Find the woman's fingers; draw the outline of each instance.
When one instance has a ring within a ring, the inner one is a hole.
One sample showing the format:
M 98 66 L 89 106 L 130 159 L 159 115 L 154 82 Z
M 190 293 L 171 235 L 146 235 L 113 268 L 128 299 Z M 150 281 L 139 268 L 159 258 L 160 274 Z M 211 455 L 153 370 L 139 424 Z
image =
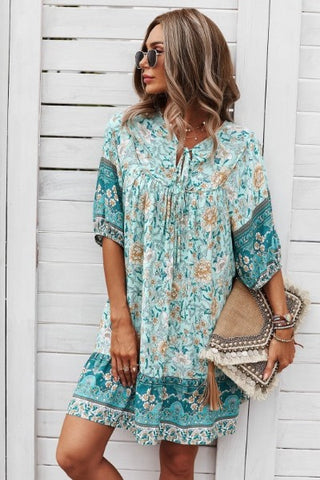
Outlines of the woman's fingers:
M 138 372 L 139 367 L 137 357 L 137 355 L 134 356 L 130 358 L 130 370 L 132 382 L 132 386 L 133 385 L 136 383 L 136 379 Z
M 138 372 L 139 366 L 137 362 L 137 358 L 135 357 L 132 359 L 128 359 L 128 357 L 112 357 L 112 373 L 116 381 L 118 376 L 119 376 L 122 384 L 125 386 L 134 386 Z
M 111 366 L 112 366 L 111 371 L 113 378 L 114 376 L 115 381 L 118 381 L 118 377 L 117 364 L 116 359 L 112 354 L 111 359 Z
M 124 375 L 125 375 L 126 382 L 126 386 L 130 386 L 132 385 L 132 381 L 131 374 L 130 365 L 128 360 L 123 360 Z
M 271 375 L 275 361 L 275 359 L 270 357 L 269 356 L 266 367 L 265 368 L 263 376 L 263 380 L 266 380 Z
M 122 361 L 120 357 L 117 357 L 116 359 L 117 367 L 117 371 L 121 381 L 121 382 L 125 387 L 127 384 L 126 377 L 124 371 L 124 367 L 122 363 Z
M 276 339 L 272 339 L 270 344 L 267 364 L 264 371 L 263 379 L 266 380 L 270 376 L 275 362 L 278 361 L 278 373 L 279 373 L 293 362 L 295 353 L 295 346 L 291 343 L 280 344 Z

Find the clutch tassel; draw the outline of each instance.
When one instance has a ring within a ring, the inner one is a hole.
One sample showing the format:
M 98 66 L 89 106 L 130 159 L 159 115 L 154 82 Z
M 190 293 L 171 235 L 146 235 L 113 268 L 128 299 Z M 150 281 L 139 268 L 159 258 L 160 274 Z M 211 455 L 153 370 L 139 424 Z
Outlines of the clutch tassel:
M 209 410 L 218 410 L 222 407 L 222 403 L 220 397 L 221 393 L 218 387 L 215 376 L 215 367 L 214 362 L 208 360 L 208 370 L 206 386 L 205 390 L 203 394 L 202 405 L 209 405 Z

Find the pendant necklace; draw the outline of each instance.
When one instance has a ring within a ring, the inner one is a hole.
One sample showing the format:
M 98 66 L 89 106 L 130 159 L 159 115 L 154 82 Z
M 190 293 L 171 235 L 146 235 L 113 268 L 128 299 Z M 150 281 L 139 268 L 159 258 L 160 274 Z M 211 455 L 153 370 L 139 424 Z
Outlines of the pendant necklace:
M 205 129 L 206 122 L 204 120 L 199 126 L 192 128 L 186 128 L 185 130 L 186 134 L 194 131 L 196 130 L 200 130 L 198 131 L 203 132 Z M 193 135 L 194 136 L 188 136 L 186 135 L 186 139 L 194 138 L 192 139 L 197 140 L 198 140 L 198 137 Z

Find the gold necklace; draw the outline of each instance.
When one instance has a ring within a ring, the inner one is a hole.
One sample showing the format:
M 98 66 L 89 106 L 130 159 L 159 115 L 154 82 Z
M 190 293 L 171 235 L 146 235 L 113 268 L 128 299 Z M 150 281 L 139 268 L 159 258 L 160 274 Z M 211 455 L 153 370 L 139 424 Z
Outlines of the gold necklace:
M 186 128 L 185 130 L 186 134 L 192 132 L 196 130 L 199 130 L 201 132 L 205 131 L 205 127 L 206 123 L 204 120 L 200 125 L 192 128 Z M 185 135 L 187 136 L 185 138 L 189 140 L 190 139 L 198 140 L 198 136 L 193 136 L 195 135 L 189 136 Z

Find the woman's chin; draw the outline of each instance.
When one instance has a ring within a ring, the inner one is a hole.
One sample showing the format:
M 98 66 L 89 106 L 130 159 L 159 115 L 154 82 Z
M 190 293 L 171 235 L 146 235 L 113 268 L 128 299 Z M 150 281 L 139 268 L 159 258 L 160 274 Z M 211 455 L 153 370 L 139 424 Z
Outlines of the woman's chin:
M 146 85 L 145 88 L 146 93 L 155 95 L 158 94 L 165 93 L 166 91 L 166 89 L 164 88 L 158 87 L 155 85 Z

